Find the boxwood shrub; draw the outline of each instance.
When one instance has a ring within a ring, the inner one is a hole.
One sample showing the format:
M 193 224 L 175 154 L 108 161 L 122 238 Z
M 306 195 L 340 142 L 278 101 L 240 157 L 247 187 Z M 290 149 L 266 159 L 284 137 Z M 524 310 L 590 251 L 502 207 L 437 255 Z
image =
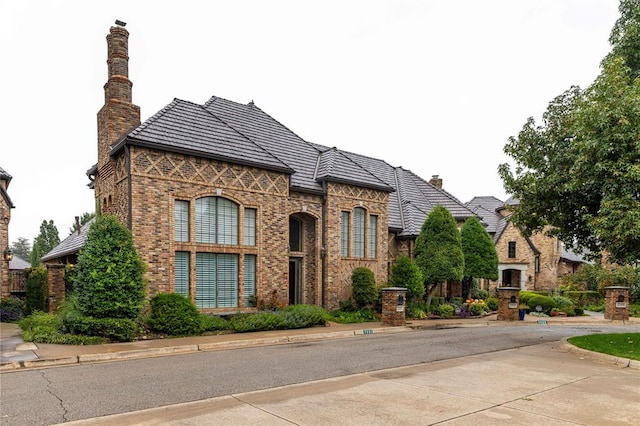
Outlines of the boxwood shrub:
M 186 297 L 180 294 L 174 293 L 158 293 L 150 300 L 150 313 L 147 321 L 152 330 L 172 336 L 179 336 L 200 335 L 207 329 L 213 327 L 213 319 L 199 312 L 195 305 Z

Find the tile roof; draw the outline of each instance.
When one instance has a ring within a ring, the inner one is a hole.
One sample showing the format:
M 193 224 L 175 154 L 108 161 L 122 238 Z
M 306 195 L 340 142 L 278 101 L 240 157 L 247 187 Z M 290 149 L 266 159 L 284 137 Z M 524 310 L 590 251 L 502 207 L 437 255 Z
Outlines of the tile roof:
M 14 255 L 12 259 L 9 262 L 9 269 L 12 270 L 22 270 L 31 267 L 31 266 L 30 262 L 24 260 Z
M 390 192 L 389 217 L 389 228 L 407 236 L 417 235 L 425 218 L 434 206 L 440 204 L 449 210 L 456 219 L 462 220 L 475 214 L 451 194 L 434 186 L 408 170 L 392 166 L 381 160 L 313 143 L 306 141 L 256 106 L 253 102 L 242 104 L 213 96 L 203 105 L 176 99 L 127 135 L 112 148 L 113 154 L 128 143 L 190 154 L 290 173 L 290 186 L 293 191 L 317 193 L 323 193 L 322 181 L 341 182 Z
M 95 218 L 94 218 L 80 227 L 80 232 L 74 232 L 66 238 L 59 244 L 41 258 L 42 263 L 43 262 L 72 254 L 78 253 L 83 247 L 90 227 L 95 222 Z

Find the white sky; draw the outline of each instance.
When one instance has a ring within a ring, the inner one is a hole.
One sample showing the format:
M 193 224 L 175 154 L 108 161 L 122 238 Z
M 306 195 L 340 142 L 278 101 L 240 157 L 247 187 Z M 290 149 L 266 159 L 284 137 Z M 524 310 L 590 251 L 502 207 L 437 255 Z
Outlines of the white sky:
M 133 102 L 141 107 L 143 121 L 176 98 L 202 103 L 214 95 L 242 103 L 250 101 L 308 141 L 382 159 L 392 165 L 409 169 L 427 180 L 436 173 L 444 180 L 444 188 L 465 203 L 478 194 L 507 199 L 496 168 L 509 159 L 501 152 L 509 136 L 516 135 L 530 115 L 538 120 L 550 101 L 573 84 L 586 87 L 598 76 L 600 60 L 609 52 L 608 36 L 618 15 L 618 0 L 424 0 L 202 1 L 180 0 L 124 1 L 0 0 L 0 85 L 1 103 L 0 166 L 13 176 L 8 192 L 15 206 L 8 231 L 11 243 L 23 236 L 32 242 L 42 221 L 53 219 L 63 240 L 77 215 L 95 210 L 86 172 L 97 160 L 96 114 L 104 102 L 103 86 L 107 78 L 106 35 L 116 19 L 127 22 Z

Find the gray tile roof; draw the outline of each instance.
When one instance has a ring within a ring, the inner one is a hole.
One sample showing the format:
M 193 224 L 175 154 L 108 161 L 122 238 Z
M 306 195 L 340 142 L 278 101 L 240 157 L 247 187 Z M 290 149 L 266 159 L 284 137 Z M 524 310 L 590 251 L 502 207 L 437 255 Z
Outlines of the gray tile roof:
M 213 96 L 203 106 L 176 99 L 127 135 L 112 148 L 113 154 L 128 143 L 200 156 L 291 173 L 291 191 L 323 193 L 322 181 L 341 182 L 390 192 L 389 219 L 389 228 L 407 236 L 414 236 L 419 233 L 422 223 L 433 207 L 440 204 L 447 208 L 455 218 L 462 220 L 475 214 L 451 194 L 432 185 L 410 171 L 392 166 L 381 160 L 312 143 L 306 141 L 256 106 L 253 102 L 242 104 Z
M 3 180 L 10 181 L 12 178 L 12 176 L 5 171 L 1 166 L 0 168 L 0 179 Z
M 13 256 L 13 257 L 9 263 L 9 269 L 12 270 L 23 270 L 27 268 L 32 267 L 31 266 L 30 262 L 23 260 L 23 259 L 16 256 Z
M 4 199 L 6 203 L 9 208 L 15 208 L 8 193 L 5 189 L 6 186 L 8 188 L 10 181 L 11 183 L 12 176 L 5 171 L 1 166 L 0 168 L 0 180 L 2 180 L 6 181 L 6 184 L 2 185 L 0 185 L 0 196 Z
M 69 255 L 78 253 L 83 247 L 90 227 L 95 221 L 95 217 L 80 227 L 80 232 L 74 232 L 66 238 L 57 246 L 40 259 L 43 262 L 55 259 Z

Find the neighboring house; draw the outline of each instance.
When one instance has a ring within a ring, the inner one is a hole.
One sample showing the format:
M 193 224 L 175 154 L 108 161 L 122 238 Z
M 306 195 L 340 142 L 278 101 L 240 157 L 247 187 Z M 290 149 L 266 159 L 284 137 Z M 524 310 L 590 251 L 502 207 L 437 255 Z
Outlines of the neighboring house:
M 233 312 L 274 296 L 288 303 L 316 304 L 332 309 L 351 297 L 351 273 L 358 266 L 372 270 L 378 283 L 387 283 L 390 265 L 399 254 L 411 254 L 414 242 L 428 213 L 439 203 L 448 209 L 459 223 L 474 215 L 463 203 L 442 189 L 442 180 L 435 176 L 428 182 L 404 168 L 394 167 L 379 159 L 307 142 L 252 103 L 241 104 L 213 96 L 202 105 L 176 99 L 140 125 L 140 108 L 132 103 L 131 82 L 128 78 L 128 31 L 117 25 L 108 34 L 108 80 L 104 87 L 106 102 L 98 114 L 98 162 L 87 173 L 95 193 L 97 213 L 117 215 L 131 229 L 136 247 L 147 265 L 148 293 L 175 292 L 189 296 L 199 309 L 217 312 Z
M 14 206 L 8 194 L 8 188 L 12 178 L 1 166 L 0 169 L 0 296 L 5 297 L 10 296 L 9 279 L 9 262 L 11 257 L 9 249 L 9 236 L 8 232 L 11 215 L 11 210 Z
M 45 264 L 76 264 L 79 252 L 83 248 L 90 226 L 95 222 L 95 217 L 83 225 L 78 227 L 76 231 L 71 234 L 50 251 L 41 258 L 41 262 Z
M 483 282 L 484 285 L 492 289 L 496 287 L 519 287 L 524 290 L 553 291 L 559 284 L 559 278 L 566 274 L 575 273 L 586 261 L 583 257 L 566 248 L 559 239 L 538 233 L 528 237 L 523 236 L 519 228 L 509 220 L 511 213 L 508 207 L 519 204 L 518 200 L 512 197 L 504 202 L 494 197 L 475 197 L 465 205 L 478 215 L 485 225 L 488 233 L 492 236 L 498 254 L 499 268 L 499 278 L 497 282 Z

